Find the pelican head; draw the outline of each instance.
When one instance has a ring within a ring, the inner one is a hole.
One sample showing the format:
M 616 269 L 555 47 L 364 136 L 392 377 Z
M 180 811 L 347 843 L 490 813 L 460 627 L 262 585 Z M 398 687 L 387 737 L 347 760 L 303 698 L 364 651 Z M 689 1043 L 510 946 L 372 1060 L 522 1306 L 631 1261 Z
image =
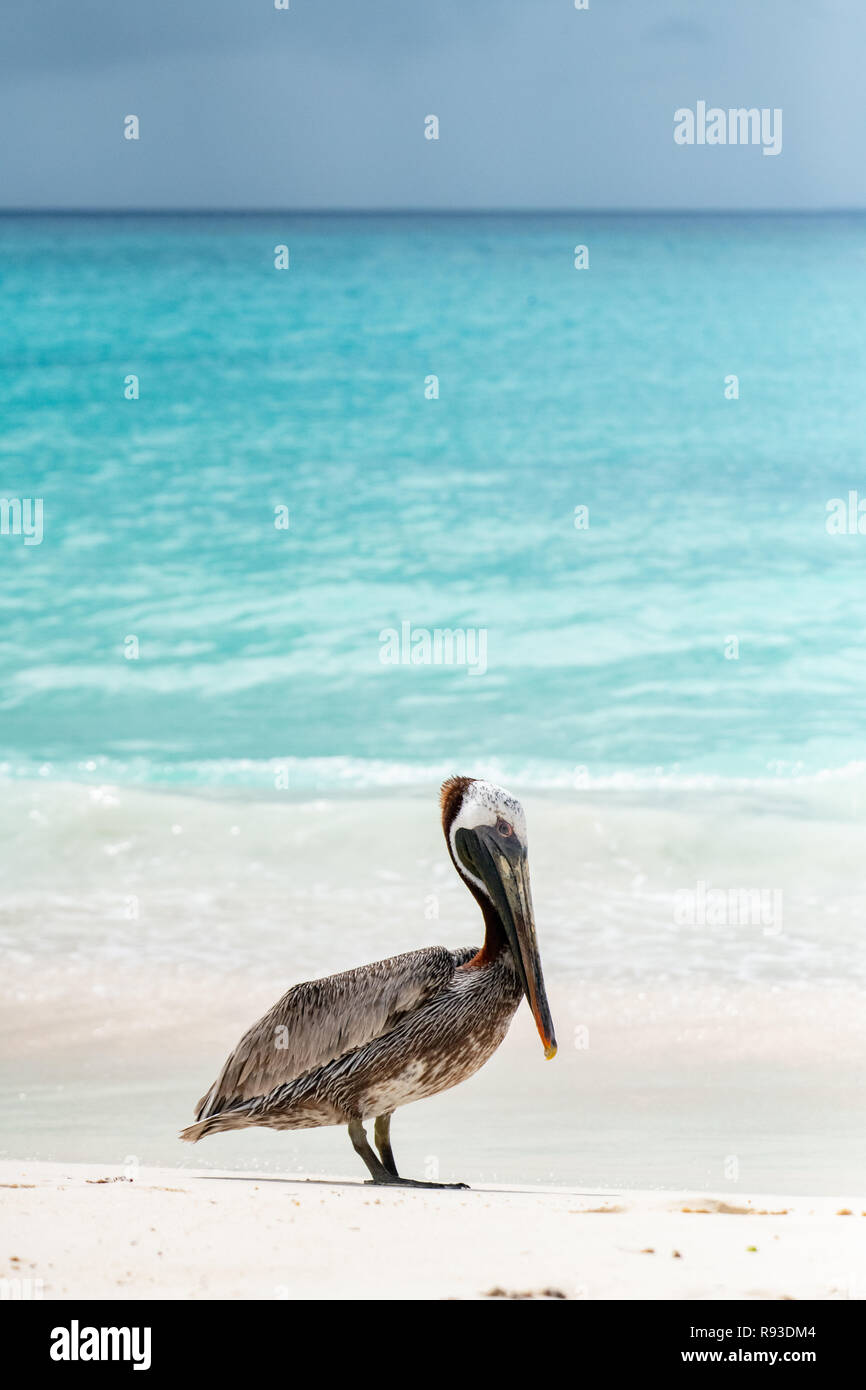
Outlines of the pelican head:
M 488 923 L 488 903 L 502 928 L 548 1059 L 555 1055 L 557 1048 L 537 943 L 528 869 L 526 822 L 522 805 L 513 795 L 487 781 L 455 776 L 444 783 L 442 790 L 443 826 L 454 865 L 481 905 Z

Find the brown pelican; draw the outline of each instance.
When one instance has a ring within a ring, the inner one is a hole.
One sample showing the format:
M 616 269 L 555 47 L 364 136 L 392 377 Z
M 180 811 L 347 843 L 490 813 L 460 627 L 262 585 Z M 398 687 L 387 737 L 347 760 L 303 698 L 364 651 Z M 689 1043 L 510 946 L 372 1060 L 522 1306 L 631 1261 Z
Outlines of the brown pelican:
M 482 947 L 452 950 L 439 946 L 424 948 L 292 988 L 246 1033 L 197 1107 L 196 1122 L 180 1134 L 191 1143 L 211 1133 L 252 1126 L 287 1130 L 346 1123 L 352 1143 L 376 1183 L 418 1187 L 465 1186 L 408 1180 L 398 1176 L 390 1141 L 390 1118 L 397 1107 L 440 1092 L 475 1074 L 501 1043 L 523 994 L 529 1002 L 548 1059 L 557 1051 L 537 945 L 528 873 L 525 816 L 518 800 L 487 781 L 455 776 L 444 783 L 441 796 L 442 823 L 453 866 L 481 907 L 486 932 Z M 367 1139 L 363 1122 L 373 1118 L 377 1156 Z

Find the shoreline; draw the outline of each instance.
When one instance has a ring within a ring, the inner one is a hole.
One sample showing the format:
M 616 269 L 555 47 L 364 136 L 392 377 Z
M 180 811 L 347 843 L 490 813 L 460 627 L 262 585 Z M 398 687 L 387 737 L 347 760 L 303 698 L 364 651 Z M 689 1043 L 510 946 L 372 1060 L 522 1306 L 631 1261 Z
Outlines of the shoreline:
M 732 1199 L 742 1192 L 826 1197 L 862 1189 L 863 1133 L 858 1065 L 864 1043 L 857 991 L 739 991 L 733 995 L 646 990 L 641 999 L 628 989 L 582 991 L 558 987 L 550 993 L 563 1044 L 553 1067 L 544 1063 L 528 1008 L 519 1009 L 504 1043 L 480 1072 L 464 1084 L 398 1110 L 394 1139 L 402 1173 L 420 1178 L 435 1154 L 443 1179 L 479 1183 L 706 1192 Z M 141 972 L 129 979 L 115 971 L 112 993 L 75 1002 L 47 989 L 44 998 L 10 1004 L 1 1034 L 6 1061 L 0 1067 L 0 1152 L 5 1160 L 121 1164 L 131 1155 L 148 1166 L 268 1173 L 331 1173 L 362 1177 L 343 1126 L 277 1132 L 258 1128 L 211 1136 L 193 1151 L 176 1138 L 234 1041 L 273 999 L 275 985 L 237 975 L 226 981 L 196 979 L 202 998 L 179 977 Z
M 471 1081 L 400 1112 L 395 1139 L 402 1172 L 420 1177 L 433 1155 L 448 1179 L 657 1190 L 831 1195 L 862 1188 L 863 956 L 859 949 L 866 896 L 851 875 L 862 839 L 859 821 L 733 814 L 710 801 L 698 818 L 682 807 L 648 813 L 535 799 L 527 808 L 539 940 L 561 1049 L 553 1068 L 544 1063 L 527 1006 L 520 1007 L 503 1046 Z M 16 870 L 5 901 L 0 1129 L 5 1157 L 88 1163 L 122 1163 L 132 1154 L 143 1164 L 171 1167 L 180 1161 L 177 1135 L 239 1037 L 289 986 L 428 944 L 478 945 L 481 926 L 477 906 L 452 870 L 433 803 L 402 796 L 380 801 L 376 816 L 359 801 L 257 806 L 99 788 L 40 786 L 6 804 L 4 825 Z M 195 1162 L 240 1171 L 354 1173 L 346 1133 L 324 1129 L 281 1135 L 259 1130 L 215 1136 Z M 750 915 L 716 924 L 703 909 L 703 889 L 758 891 L 782 906 L 768 926 Z M 678 910 L 684 895 L 697 906 L 687 921 Z
M 85 1299 L 470 1299 L 523 1298 L 703 1300 L 862 1299 L 866 1290 L 866 1199 L 715 1195 L 665 1191 L 594 1191 L 485 1185 L 475 1190 L 382 1189 L 351 1179 L 174 1169 L 1 1160 L 0 1205 L 4 1238 L 0 1254 L 0 1293 L 4 1298 Z

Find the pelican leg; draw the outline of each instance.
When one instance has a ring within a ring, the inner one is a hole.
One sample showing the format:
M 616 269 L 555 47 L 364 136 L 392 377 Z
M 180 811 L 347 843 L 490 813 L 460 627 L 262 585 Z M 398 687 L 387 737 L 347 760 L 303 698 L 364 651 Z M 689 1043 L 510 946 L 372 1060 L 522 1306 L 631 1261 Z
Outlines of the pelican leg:
M 375 1121 L 374 1138 L 376 1147 L 378 1151 L 383 1165 L 394 1177 L 399 1176 L 390 1141 L 390 1129 L 391 1113 L 377 1117 Z
M 354 1119 L 349 1122 L 348 1129 L 351 1141 L 356 1152 L 362 1158 L 368 1169 L 374 1182 L 386 1182 L 393 1177 L 382 1164 L 368 1142 L 364 1128 L 360 1119 Z
M 362 1121 L 358 1119 L 354 1119 L 349 1122 L 348 1128 L 351 1141 L 355 1150 L 364 1161 L 371 1175 L 370 1182 L 381 1185 L 392 1185 L 404 1187 L 446 1189 L 466 1189 L 468 1185 L 460 1183 L 454 1184 L 420 1181 L 402 1178 L 394 1171 L 390 1171 L 379 1159 L 368 1142 Z M 379 1144 L 380 1135 L 385 1134 L 383 1144 L 392 1164 L 394 1162 L 387 1133 L 389 1127 L 390 1115 L 377 1118 L 374 1136 L 382 1152 L 383 1145 Z M 384 1122 L 384 1127 L 380 1129 L 380 1120 Z

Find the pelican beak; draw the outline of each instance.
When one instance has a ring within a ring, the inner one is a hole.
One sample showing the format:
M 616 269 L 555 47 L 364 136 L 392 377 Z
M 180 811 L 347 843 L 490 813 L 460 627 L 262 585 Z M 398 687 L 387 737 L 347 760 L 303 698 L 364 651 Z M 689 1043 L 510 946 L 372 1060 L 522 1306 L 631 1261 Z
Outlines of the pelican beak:
M 554 1029 L 545 988 L 535 928 L 526 851 L 516 839 L 502 840 L 492 827 L 480 826 L 471 831 L 461 828 L 457 835 L 459 848 L 472 870 L 484 883 L 502 921 L 522 986 L 533 1014 L 546 1059 L 553 1059 L 557 1050 Z

